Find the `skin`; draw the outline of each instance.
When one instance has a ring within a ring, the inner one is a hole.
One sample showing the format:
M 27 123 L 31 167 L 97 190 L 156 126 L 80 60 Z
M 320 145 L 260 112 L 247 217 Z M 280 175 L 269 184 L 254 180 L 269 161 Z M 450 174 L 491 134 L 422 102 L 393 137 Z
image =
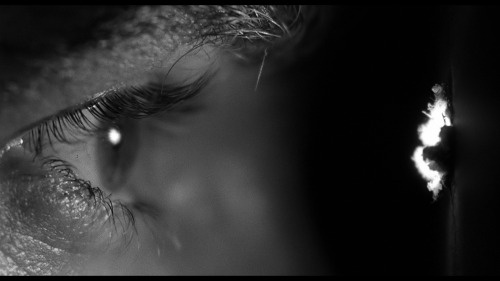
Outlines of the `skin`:
M 277 59 L 267 58 L 257 91 L 255 87 L 262 61 L 243 60 L 233 52 L 209 45 L 178 60 L 184 54 L 192 48 L 177 32 L 154 33 L 147 35 L 117 35 L 98 44 L 79 43 L 77 47 L 42 52 L 37 56 L 28 51 L 14 52 L 12 47 L 22 42 L 5 39 L 9 50 L 3 52 L 0 85 L 3 101 L 0 111 L 0 140 L 7 140 L 17 131 L 42 118 L 114 86 L 143 84 L 167 76 L 170 83 L 183 83 L 201 75 L 206 71 L 216 69 L 216 74 L 202 92 L 183 106 L 200 108 L 187 114 L 167 112 L 151 118 L 133 121 L 132 132 L 136 137 L 135 156 L 121 186 L 113 191 L 113 198 L 131 206 L 136 221 L 137 237 L 124 251 L 93 255 L 83 263 L 79 260 L 69 261 L 71 267 L 78 265 L 77 274 L 319 274 L 331 273 L 311 218 L 309 202 L 304 196 L 304 182 L 309 178 L 304 170 L 303 155 L 309 153 L 303 148 L 306 124 L 313 121 L 297 87 L 299 83 L 288 79 L 297 69 L 283 67 Z M 72 159 L 80 169 L 95 170 L 97 157 L 83 160 Z M 60 38 L 68 38 L 62 30 Z

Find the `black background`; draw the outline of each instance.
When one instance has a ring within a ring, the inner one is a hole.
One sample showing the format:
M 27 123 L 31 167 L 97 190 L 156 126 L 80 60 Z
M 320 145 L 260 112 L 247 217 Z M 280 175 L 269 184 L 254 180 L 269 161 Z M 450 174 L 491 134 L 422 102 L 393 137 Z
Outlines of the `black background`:
M 308 86 L 303 89 L 311 97 L 311 119 L 322 121 L 309 124 L 312 138 L 306 149 L 310 158 L 310 175 L 311 196 L 327 252 L 334 274 L 379 275 L 414 275 L 451 274 L 449 228 L 450 194 L 446 190 L 435 203 L 410 158 L 418 143 L 417 126 L 427 119 L 422 113 L 433 96 L 431 89 L 434 84 L 448 82 L 450 78 L 449 59 L 449 35 L 450 11 L 447 7 L 342 7 L 335 12 L 330 36 L 326 38 L 323 50 L 317 53 L 317 57 L 309 61 L 309 70 L 316 69 Z

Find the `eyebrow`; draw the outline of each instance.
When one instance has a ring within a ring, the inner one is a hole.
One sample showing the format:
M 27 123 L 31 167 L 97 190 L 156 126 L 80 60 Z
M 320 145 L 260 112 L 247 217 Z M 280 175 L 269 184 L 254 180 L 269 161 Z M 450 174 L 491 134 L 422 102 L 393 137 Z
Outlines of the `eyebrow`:
M 190 82 L 178 83 L 170 83 L 165 81 L 161 83 L 155 82 L 146 83 L 141 85 L 130 85 L 112 88 L 95 95 L 91 99 L 65 109 L 37 121 L 16 131 L 7 138 L 0 142 L 0 148 L 5 147 L 9 143 L 27 133 L 33 133 L 34 130 L 38 130 L 38 134 L 47 134 L 46 130 L 51 130 L 51 126 L 60 126 L 64 121 L 66 125 L 79 129 L 88 130 L 88 125 L 94 126 L 82 112 L 82 110 L 87 110 L 95 117 L 100 120 L 111 120 L 125 117 L 126 118 L 139 119 L 151 116 L 157 113 L 171 110 L 176 105 L 192 98 L 200 93 L 212 79 L 217 70 L 208 70 L 198 78 Z M 56 129 L 55 134 L 59 134 Z

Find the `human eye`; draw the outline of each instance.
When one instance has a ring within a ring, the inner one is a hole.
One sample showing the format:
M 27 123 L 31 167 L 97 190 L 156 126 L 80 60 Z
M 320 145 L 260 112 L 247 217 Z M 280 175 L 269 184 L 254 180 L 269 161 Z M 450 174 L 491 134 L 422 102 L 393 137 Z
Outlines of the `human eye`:
M 317 77 L 309 68 L 310 55 L 320 48 L 315 37 L 327 33 L 318 17 L 314 6 L 130 6 L 100 10 L 96 8 L 35 9 L 20 20 L 5 21 L 26 25 L 30 32 L 19 32 L 11 28 L 14 24 L 4 25 L 16 40 L 4 55 L 15 58 L 8 67 L 4 65 L 0 82 L 0 201 L 0 275 L 203 274 L 268 274 L 312 272 L 316 270 L 315 261 L 322 259 L 319 252 L 306 250 L 322 245 L 310 235 L 303 211 L 309 203 L 295 198 L 306 177 L 299 172 L 304 165 L 303 127 L 314 114 L 308 114 L 311 93 L 322 92 L 308 88 Z M 19 52 L 25 40 L 30 42 L 30 48 Z M 92 98 L 80 104 L 81 96 L 93 94 Z M 33 22 L 55 22 L 39 27 Z M 32 14 L 40 15 L 40 21 L 31 20 Z M 298 202 L 301 207 L 297 208 L 290 202 Z
M 0 274 L 76 274 L 79 269 L 76 265 L 101 254 L 112 252 L 119 253 L 125 251 L 137 238 L 139 234 L 135 226 L 137 215 L 141 215 L 143 208 L 138 208 L 139 203 L 121 194 L 140 141 L 136 131 L 141 121 L 161 113 L 174 111 L 185 101 L 196 95 L 208 80 L 206 75 L 193 82 L 180 85 L 170 85 L 163 83 L 149 83 L 137 86 L 121 86 L 108 90 L 85 102 L 44 119 L 15 135 L 0 151 Z

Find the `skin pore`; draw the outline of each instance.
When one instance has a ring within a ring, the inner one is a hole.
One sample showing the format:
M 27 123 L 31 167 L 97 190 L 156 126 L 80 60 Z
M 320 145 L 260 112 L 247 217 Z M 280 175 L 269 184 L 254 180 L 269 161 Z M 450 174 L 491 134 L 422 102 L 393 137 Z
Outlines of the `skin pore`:
M 209 72 L 211 76 L 197 94 L 173 109 L 140 119 L 125 119 L 123 127 L 123 145 L 128 149 L 117 150 L 116 155 L 134 153 L 126 161 L 128 172 L 121 177 L 119 186 L 107 186 L 100 176 L 101 155 L 91 141 L 84 145 L 58 149 L 58 155 L 74 165 L 79 173 L 130 209 L 134 217 L 135 233 L 127 245 L 117 251 L 85 252 L 82 256 L 72 253 L 47 257 L 52 263 L 26 268 L 28 263 L 8 251 L 19 270 L 12 269 L 12 264 L 0 264 L 4 274 L 59 274 L 58 266 L 68 267 L 70 274 L 319 274 L 330 273 L 310 218 L 309 202 L 304 199 L 303 148 L 304 129 L 309 117 L 296 83 L 288 81 L 288 68 L 314 50 L 314 45 L 300 43 L 304 30 L 296 26 L 302 16 L 311 16 L 311 11 L 294 8 L 202 7 L 128 7 L 107 10 L 85 18 L 84 14 L 93 14 L 91 8 L 82 8 L 81 21 L 69 21 L 83 36 L 69 36 L 71 28 L 51 29 L 51 25 L 58 26 L 75 10 L 59 8 L 60 21 L 39 25 L 41 34 L 34 35 L 32 22 L 24 35 L 35 40 L 23 49 L 16 47 L 24 42 L 19 34 L 12 34 L 1 42 L 0 109 L 0 139 L 3 145 L 38 120 L 93 97 L 109 89 L 155 83 L 170 85 L 188 85 Z M 14 25 L 26 26 L 26 17 L 9 17 Z M 250 11 L 260 20 L 249 20 L 243 16 Z M 18 7 L 4 13 L 29 13 Z M 35 41 L 46 42 L 49 37 L 54 43 L 40 44 L 40 51 L 36 47 Z M 34 13 L 48 12 L 50 8 L 36 8 Z M 99 31 L 85 33 L 88 28 Z M 269 54 L 262 65 L 265 52 Z

